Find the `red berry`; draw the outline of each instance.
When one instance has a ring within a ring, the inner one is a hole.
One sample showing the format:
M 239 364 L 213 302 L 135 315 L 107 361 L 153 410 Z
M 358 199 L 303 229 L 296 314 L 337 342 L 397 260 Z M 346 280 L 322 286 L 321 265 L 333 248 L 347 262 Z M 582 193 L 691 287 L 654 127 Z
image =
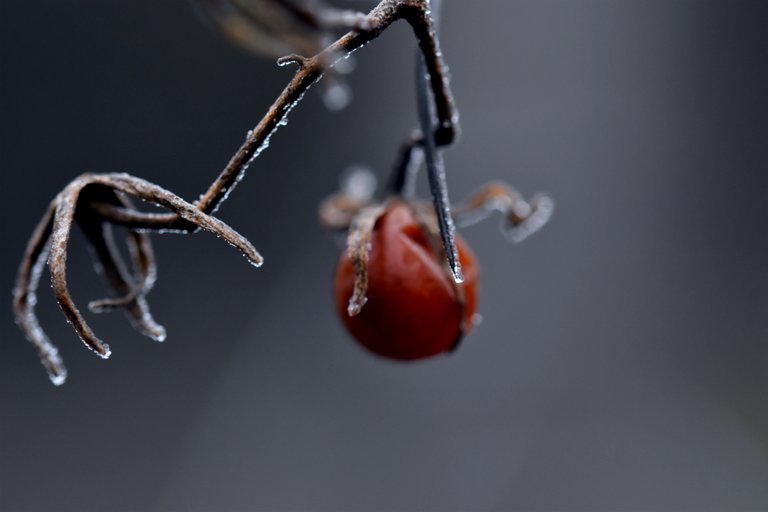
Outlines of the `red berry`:
M 437 258 L 426 233 L 415 219 L 410 207 L 402 201 L 392 201 L 377 220 L 372 233 L 368 269 L 367 302 L 358 315 L 350 316 L 347 311 L 348 301 L 352 295 L 355 277 L 352 263 L 345 250 L 338 263 L 335 279 L 335 301 L 338 313 L 348 330 L 358 342 L 374 353 L 385 357 L 402 360 L 422 359 L 452 350 L 463 335 L 467 334 L 472 325 L 472 318 L 476 311 L 478 268 L 474 256 L 462 239 L 457 236 L 457 246 L 465 280 L 463 285 L 455 285 L 444 261 Z M 457 286 L 463 287 L 463 292 L 458 292 Z

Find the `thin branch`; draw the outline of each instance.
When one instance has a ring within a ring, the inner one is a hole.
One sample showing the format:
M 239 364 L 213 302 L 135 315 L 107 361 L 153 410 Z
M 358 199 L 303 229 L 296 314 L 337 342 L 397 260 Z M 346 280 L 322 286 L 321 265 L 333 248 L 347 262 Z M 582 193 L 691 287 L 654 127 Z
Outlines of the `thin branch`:
M 464 279 L 455 239 L 455 228 L 451 214 L 443 159 L 432 137 L 425 137 L 423 141 L 423 147 L 427 173 L 443 246 L 453 279 L 457 283 L 462 283 Z M 420 59 L 417 68 L 417 102 L 419 114 L 419 118 L 423 133 L 432 133 L 433 122 L 430 93 L 427 87 L 424 59 Z
M 284 122 L 288 114 L 298 103 L 310 87 L 321 78 L 329 62 L 342 58 L 375 39 L 393 23 L 401 19 L 406 20 L 414 31 L 424 58 L 433 96 L 438 123 L 435 133 L 435 143 L 441 146 L 451 143 L 457 134 L 457 116 L 452 94 L 449 87 L 446 67 L 443 60 L 439 44 L 429 14 L 427 0 L 383 0 L 368 15 L 368 31 L 352 31 L 343 36 L 320 53 L 310 58 L 290 54 L 279 62 L 284 63 L 295 62 L 300 65 L 295 75 L 255 128 L 249 132 L 247 138 L 215 180 L 195 205 L 205 213 L 214 213 L 242 178 L 250 163 L 268 146 L 270 138 Z M 161 216 L 106 207 L 102 212 L 111 222 L 137 229 L 162 230 L 188 230 L 192 227 L 171 216 Z
M 390 25 L 401 18 L 406 19 L 413 27 L 429 65 L 433 90 L 439 99 L 442 126 L 452 126 L 454 121 L 453 101 L 443 74 L 445 67 L 429 19 L 426 2 L 413 0 L 384 0 L 368 15 L 370 29 L 364 32 L 350 32 L 320 53 L 306 61 L 260 122 L 248 135 L 247 139 L 197 204 L 200 209 L 206 212 L 213 212 L 237 183 L 251 162 L 268 144 L 270 138 L 284 120 L 290 111 L 301 99 L 306 91 L 322 76 L 329 58 L 347 55 L 376 38 Z

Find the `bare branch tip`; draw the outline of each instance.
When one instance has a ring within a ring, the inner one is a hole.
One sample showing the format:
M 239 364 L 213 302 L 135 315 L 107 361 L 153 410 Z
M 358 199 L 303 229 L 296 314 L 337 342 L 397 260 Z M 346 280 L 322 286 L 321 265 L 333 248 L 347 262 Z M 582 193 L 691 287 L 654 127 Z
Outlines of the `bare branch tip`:
M 244 255 L 253 266 L 257 268 L 261 267 L 263 265 L 264 261 L 263 257 L 259 253 L 254 250 L 252 253 L 248 254 L 249 253 L 244 253 Z
M 457 260 L 455 265 L 451 269 L 453 279 L 456 284 L 462 284 L 465 279 L 460 264 Z
M 307 67 L 310 60 L 307 58 L 298 54 L 291 54 L 284 56 L 277 59 L 277 66 L 284 67 L 291 64 L 297 64 L 301 70 Z
M 57 386 L 61 386 L 66 382 L 67 374 L 66 370 L 62 368 L 62 371 L 58 373 L 52 372 L 49 371 L 49 378 L 53 385 Z

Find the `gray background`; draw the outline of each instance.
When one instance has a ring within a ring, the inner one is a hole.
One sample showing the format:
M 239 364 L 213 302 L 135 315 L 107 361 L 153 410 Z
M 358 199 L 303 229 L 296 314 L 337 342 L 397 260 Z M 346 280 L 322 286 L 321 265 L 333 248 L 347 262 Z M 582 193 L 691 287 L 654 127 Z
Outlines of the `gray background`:
M 544 231 L 518 247 L 505 244 L 492 221 L 464 232 L 482 263 L 481 306 L 484 321 L 455 356 L 403 366 L 372 358 L 348 339 L 334 315 L 329 288 L 338 247 L 316 224 L 316 206 L 348 164 L 368 163 L 384 177 L 400 141 L 415 121 L 412 87 L 412 36 L 399 25 L 357 54 L 353 105 L 343 113 L 327 113 L 315 93 L 309 94 L 218 215 L 253 240 L 267 260 L 258 271 L 213 236 L 155 236 L 161 277 L 149 300 L 170 334 L 162 346 L 134 333 L 120 314 L 88 317 L 115 352 L 102 362 L 82 347 L 43 285 L 39 314 L 70 368 L 70 380 L 62 388 L 51 387 L 33 352 L 13 324 L 9 293 L 25 242 L 51 196 L 82 171 L 130 171 L 193 199 L 205 188 L 292 74 L 250 57 L 207 31 L 182 0 L 0 2 L 0 81 L 3 244 L 0 286 L 0 511 L 491 510 L 768 510 L 768 95 L 768 3 L 762 1 L 496 0 L 445 3 L 442 38 L 462 116 L 463 138 L 447 156 L 452 197 L 458 200 L 490 179 L 504 178 L 528 194 L 544 189 L 557 199 L 557 214 Z M 103 293 L 79 234 L 71 247 L 72 290 L 81 305 Z

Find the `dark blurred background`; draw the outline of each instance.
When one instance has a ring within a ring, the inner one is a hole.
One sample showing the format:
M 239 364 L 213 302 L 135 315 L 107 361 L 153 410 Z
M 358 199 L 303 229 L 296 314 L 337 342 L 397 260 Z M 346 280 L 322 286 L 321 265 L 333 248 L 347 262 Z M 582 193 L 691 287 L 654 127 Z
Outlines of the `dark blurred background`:
M 506 245 L 492 221 L 464 232 L 482 263 L 481 311 L 484 320 L 455 355 L 405 366 L 373 358 L 350 340 L 334 316 L 329 290 L 338 247 L 316 224 L 316 204 L 336 188 L 338 174 L 351 164 L 369 164 L 383 180 L 400 142 L 414 124 L 412 35 L 400 24 L 357 54 L 353 104 L 341 113 L 327 112 L 313 90 L 218 214 L 259 247 L 267 262 L 257 271 L 232 249 L 208 234 L 154 236 L 161 274 L 149 301 L 170 335 L 163 345 L 137 335 L 120 313 L 87 317 L 114 349 L 110 361 L 96 359 L 69 329 L 44 280 L 40 295 L 40 319 L 63 354 L 71 375 L 64 387 L 53 387 L 11 317 L 10 294 L 24 244 L 51 197 L 83 171 L 127 171 L 156 182 L 191 200 L 204 190 L 293 74 L 231 46 L 201 25 L 187 1 L 2 0 L 0 10 L 0 82 L 3 245 L 0 287 L 0 511 L 391 511 L 572 510 L 743 511 L 768 509 L 768 3 L 761 1 L 555 0 L 444 2 L 442 34 L 463 125 L 462 141 L 446 155 L 452 196 L 456 201 L 491 179 L 505 179 L 527 194 L 546 190 L 558 201 L 552 224 L 520 246 Z M 76 233 L 70 251 L 70 282 L 79 305 L 104 294 L 80 235 Z

